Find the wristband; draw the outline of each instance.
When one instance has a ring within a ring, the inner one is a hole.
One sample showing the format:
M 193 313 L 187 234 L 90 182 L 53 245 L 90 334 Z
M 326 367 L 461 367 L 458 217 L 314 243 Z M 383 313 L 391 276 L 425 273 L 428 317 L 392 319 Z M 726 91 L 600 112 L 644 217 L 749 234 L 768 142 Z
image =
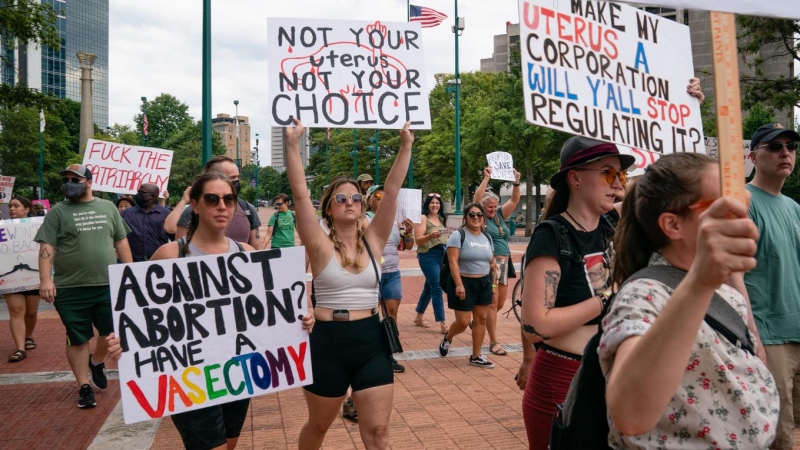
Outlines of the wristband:
M 520 183 L 512 183 L 513 186 L 516 187 L 520 186 Z

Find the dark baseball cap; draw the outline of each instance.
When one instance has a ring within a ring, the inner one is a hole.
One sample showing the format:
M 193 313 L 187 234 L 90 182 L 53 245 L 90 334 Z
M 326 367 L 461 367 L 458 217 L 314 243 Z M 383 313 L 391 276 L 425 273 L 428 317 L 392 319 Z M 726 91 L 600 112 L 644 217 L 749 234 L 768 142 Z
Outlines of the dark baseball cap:
M 768 142 L 783 134 L 788 134 L 793 141 L 800 141 L 800 135 L 793 130 L 784 128 L 780 123 L 771 123 L 759 127 L 753 135 L 751 140 L 750 147 L 752 152 L 758 144 L 762 142 Z
M 635 158 L 631 155 L 620 154 L 619 150 L 615 144 L 610 143 L 580 136 L 574 136 L 566 141 L 562 147 L 560 159 L 561 163 L 559 172 L 552 176 L 549 183 L 551 187 L 556 188 L 563 182 L 569 170 L 609 156 L 618 156 L 621 163 L 621 168 L 624 172 L 635 163 Z
M 61 177 L 70 173 L 74 174 L 78 176 L 86 178 L 90 180 L 92 179 L 92 174 L 90 170 L 84 165 L 80 164 L 72 164 L 60 172 Z

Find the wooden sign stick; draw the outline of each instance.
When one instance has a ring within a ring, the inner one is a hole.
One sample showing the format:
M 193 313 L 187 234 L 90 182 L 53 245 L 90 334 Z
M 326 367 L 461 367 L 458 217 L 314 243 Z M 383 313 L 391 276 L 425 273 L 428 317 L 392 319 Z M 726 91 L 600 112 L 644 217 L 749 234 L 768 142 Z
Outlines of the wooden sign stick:
M 721 173 L 722 195 L 733 197 L 746 204 L 744 165 L 742 157 L 742 124 L 740 100 L 740 90 L 734 13 L 710 12 L 713 60 L 719 146 L 718 153 Z

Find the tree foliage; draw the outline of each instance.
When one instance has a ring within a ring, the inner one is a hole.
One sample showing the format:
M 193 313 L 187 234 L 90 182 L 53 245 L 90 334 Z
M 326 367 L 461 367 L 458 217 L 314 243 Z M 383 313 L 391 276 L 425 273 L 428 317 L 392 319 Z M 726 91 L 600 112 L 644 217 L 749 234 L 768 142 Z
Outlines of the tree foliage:
M 154 99 L 145 103 L 146 110 L 148 121 L 148 128 L 147 145 L 152 147 L 165 148 L 166 144 L 185 128 L 193 123 L 193 119 L 188 112 L 188 106 L 175 97 L 167 93 L 163 93 Z M 141 113 L 134 115 L 134 120 L 138 134 L 141 136 L 143 124 L 143 118 Z

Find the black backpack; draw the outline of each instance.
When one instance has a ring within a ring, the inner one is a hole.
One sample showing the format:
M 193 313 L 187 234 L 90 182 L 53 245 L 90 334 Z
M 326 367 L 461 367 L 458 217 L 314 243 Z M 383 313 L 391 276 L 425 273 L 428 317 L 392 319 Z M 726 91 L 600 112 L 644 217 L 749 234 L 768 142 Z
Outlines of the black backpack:
M 564 403 L 558 406 L 553 419 L 549 449 L 556 450 L 607 449 L 609 431 L 605 394 L 606 388 L 606 380 L 600 366 L 598 351 L 603 328 L 598 324 L 598 331 L 590 340 L 585 348 L 580 366 L 571 383 Z M 705 322 L 726 339 L 738 347 L 754 355 L 754 347 L 746 326 L 741 317 L 725 300 L 715 293 L 705 317 Z M 647 267 L 637 272 L 627 279 L 625 283 L 642 278 L 654 279 L 663 283 L 674 290 L 686 275 L 685 271 L 665 265 Z M 603 314 L 607 313 L 608 306 Z
M 439 278 L 440 286 L 446 293 L 448 284 L 449 282 L 450 284 L 453 280 L 451 273 L 449 260 L 446 251 L 442 259 Z M 463 245 L 466 233 L 465 228 L 459 228 L 458 232 L 460 236 L 460 242 L 459 246 Z M 491 245 L 492 243 L 492 239 L 484 229 L 482 233 L 488 240 Z
M 279 227 L 278 215 L 279 211 L 276 211 L 272 216 L 274 224 L 273 229 L 273 237 Z M 297 224 L 295 212 L 289 211 L 293 220 L 293 224 L 295 229 L 297 228 Z

